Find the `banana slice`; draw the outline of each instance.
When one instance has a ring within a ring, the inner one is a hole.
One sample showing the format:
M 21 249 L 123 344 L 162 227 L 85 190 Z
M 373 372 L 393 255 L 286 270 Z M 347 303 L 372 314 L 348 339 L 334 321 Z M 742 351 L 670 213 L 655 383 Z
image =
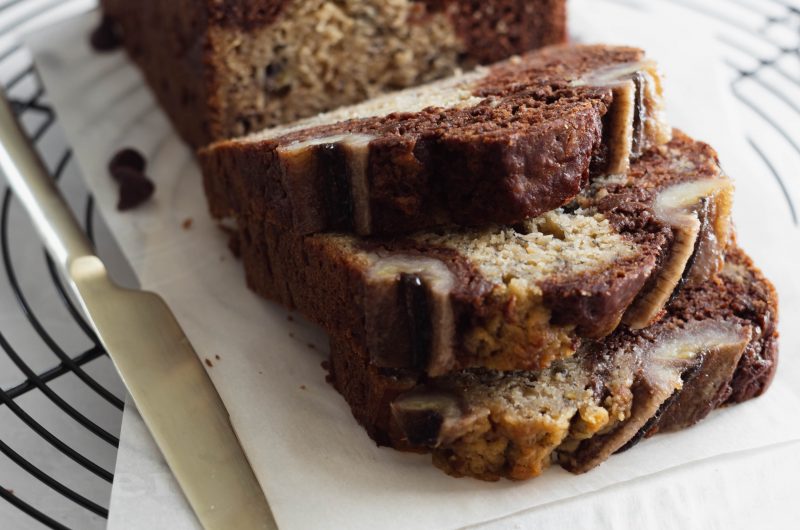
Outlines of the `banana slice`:
M 623 320 L 631 329 L 642 329 L 653 323 L 661 314 L 665 306 L 684 281 L 700 282 L 711 277 L 720 270 L 726 244 L 729 239 L 729 224 L 733 187 L 729 179 L 720 178 L 687 182 L 668 187 L 658 194 L 653 204 L 654 216 L 672 227 L 674 239 L 670 250 L 652 284 L 627 311 Z
M 702 321 L 689 326 L 685 329 L 674 330 L 664 334 L 643 350 L 635 353 L 634 381 L 631 390 L 633 398 L 629 417 L 610 431 L 583 441 L 574 452 L 560 452 L 559 462 L 572 473 L 583 473 L 599 465 L 615 452 L 624 451 L 636 444 L 649 432 L 655 432 L 656 426 L 662 430 L 672 430 L 691 425 L 706 416 L 717 405 L 708 406 L 730 378 L 751 337 L 750 328 L 731 322 Z
M 666 121 L 664 113 L 664 98 L 661 77 L 655 62 L 650 60 L 640 62 L 620 64 L 597 70 L 574 82 L 573 86 L 588 86 L 611 87 L 613 92 L 613 100 L 605 119 L 604 136 L 609 148 L 606 172 L 610 174 L 627 174 L 631 161 L 639 157 L 650 146 L 668 142 L 671 137 L 671 130 Z

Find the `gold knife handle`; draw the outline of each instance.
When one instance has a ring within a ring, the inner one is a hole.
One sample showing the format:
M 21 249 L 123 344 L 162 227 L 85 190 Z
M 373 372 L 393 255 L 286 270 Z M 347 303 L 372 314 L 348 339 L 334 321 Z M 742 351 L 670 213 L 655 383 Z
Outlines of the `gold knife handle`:
M 75 259 L 95 254 L 92 246 L 76 219 L 67 205 L 42 162 L 33 149 L 27 136 L 21 127 L 4 93 L 0 89 L 0 165 L 12 190 L 29 213 L 36 229 L 53 258 L 67 270 Z

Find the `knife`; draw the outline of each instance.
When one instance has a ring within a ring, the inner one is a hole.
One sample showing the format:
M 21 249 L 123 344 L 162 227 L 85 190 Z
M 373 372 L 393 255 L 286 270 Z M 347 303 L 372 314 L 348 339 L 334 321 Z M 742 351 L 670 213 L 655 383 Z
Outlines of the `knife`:
M 133 400 L 202 526 L 207 530 L 273 529 L 277 527 L 265 497 L 231 425 L 226 409 L 188 339 L 165 302 L 155 293 L 121 288 L 111 281 L 106 270 L 22 129 L 4 94 L 0 89 L 0 166 L 16 196 L 26 209 L 52 258 L 60 265 L 99 338 L 115 365 Z

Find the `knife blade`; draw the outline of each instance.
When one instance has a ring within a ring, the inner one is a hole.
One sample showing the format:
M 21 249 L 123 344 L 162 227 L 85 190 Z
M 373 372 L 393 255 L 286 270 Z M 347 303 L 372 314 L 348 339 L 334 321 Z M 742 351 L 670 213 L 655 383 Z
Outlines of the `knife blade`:
M 10 186 L 30 216 L 52 258 L 59 264 L 105 349 L 114 363 L 132 398 L 201 525 L 207 530 L 272 529 L 277 527 L 265 497 L 235 433 L 224 405 L 188 339 L 167 304 L 155 293 L 122 288 L 112 282 L 103 263 L 95 254 L 91 244 L 64 200 L 20 125 L 4 94 L 0 89 L 0 166 Z

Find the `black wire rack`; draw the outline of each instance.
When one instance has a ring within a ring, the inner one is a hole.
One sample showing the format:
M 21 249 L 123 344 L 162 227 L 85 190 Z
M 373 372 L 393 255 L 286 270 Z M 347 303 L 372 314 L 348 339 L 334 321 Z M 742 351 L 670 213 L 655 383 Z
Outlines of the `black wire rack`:
M 0 203 L 0 266 L 2 311 L 0 321 L 0 348 L 6 357 L 0 365 L 0 497 L 7 508 L 0 507 L 0 527 L 101 528 L 105 526 L 125 393 L 111 363 L 69 292 L 54 263 L 38 243 L 34 231 L 7 187 Z M 82 217 L 85 230 L 93 243 L 97 244 L 93 198 L 82 188 L 71 153 L 27 51 L 18 42 L 10 41 L 0 52 L 0 69 L 4 90 L 30 138 L 41 153 L 55 181 L 72 180 L 61 187 L 72 190 L 70 204 Z M 25 0 L 0 2 L 0 38 L 22 24 L 29 24 L 64 6 L 64 2 L 39 2 L 38 10 L 27 8 Z
M 100 344 L 75 303 L 53 263 L 36 240 L 32 228 L 8 189 L 3 189 L 0 207 L 0 309 L 0 500 L 0 528 L 103 528 L 106 520 L 125 392 Z M 785 126 L 785 116 L 800 124 L 800 99 L 791 96 L 786 86 L 800 91 L 800 0 L 605 0 L 644 11 L 661 2 L 688 9 L 713 22 L 715 35 L 724 49 L 731 90 L 748 122 L 748 144 L 781 188 L 794 223 L 799 224 L 795 192 L 798 177 L 781 168 L 800 168 L 800 136 Z M 18 42 L 1 40 L 15 28 L 71 3 L 63 0 L 0 0 L 0 80 L 25 128 L 82 220 L 86 231 L 105 259 L 118 263 L 111 271 L 127 268 L 109 236 L 95 237 L 105 227 L 95 213 L 93 199 L 80 182 L 80 176 L 29 54 Z M 729 15 L 729 7 L 750 13 L 748 23 Z M 764 100 L 771 100 L 780 110 L 780 116 L 765 109 Z M 773 155 L 776 142 L 782 143 L 780 160 Z M 19 15 L 22 4 L 38 5 Z M 91 2 L 80 2 L 91 9 Z

